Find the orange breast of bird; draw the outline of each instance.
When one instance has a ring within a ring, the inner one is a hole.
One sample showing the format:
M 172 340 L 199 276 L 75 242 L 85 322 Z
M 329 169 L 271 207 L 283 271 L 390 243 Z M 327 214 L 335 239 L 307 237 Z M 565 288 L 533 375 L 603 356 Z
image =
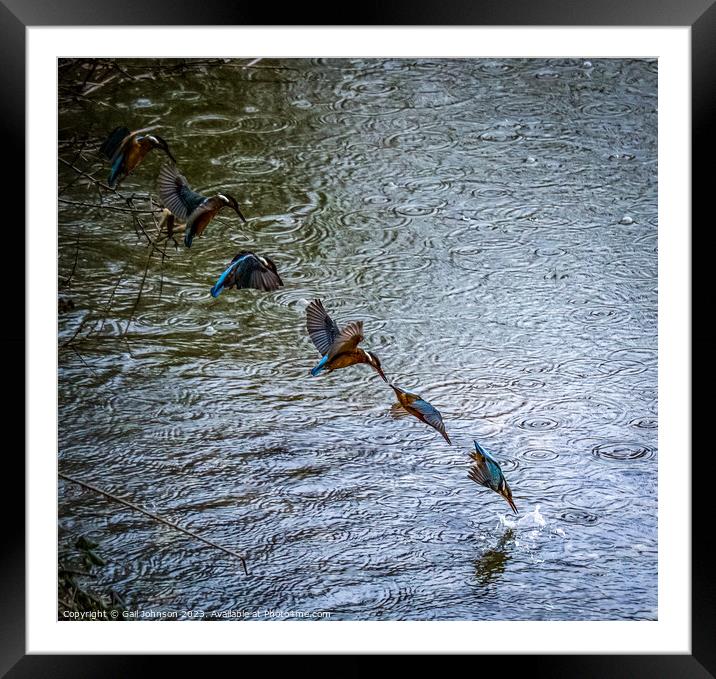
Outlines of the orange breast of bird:
M 198 215 L 193 225 L 194 231 L 197 236 L 201 236 L 206 227 L 216 214 L 216 210 L 208 210 Z
M 350 351 L 341 353 L 336 356 L 329 362 L 327 367 L 332 370 L 347 367 L 355 364 L 361 361 L 361 356 L 359 352 L 355 351 Z
M 125 153 L 125 170 L 127 174 L 131 173 L 151 147 L 151 145 L 145 139 L 140 142 L 133 138 L 127 143 L 127 147 Z

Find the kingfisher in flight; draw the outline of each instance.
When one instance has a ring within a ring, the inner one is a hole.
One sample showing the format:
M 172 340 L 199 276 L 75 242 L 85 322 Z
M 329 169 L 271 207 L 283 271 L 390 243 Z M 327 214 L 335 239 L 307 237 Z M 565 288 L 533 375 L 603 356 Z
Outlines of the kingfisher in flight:
M 439 411 L 419 395 L 409 392 L 391 383 L 391 386 L 395 393 L 401 406 L 409 413 L 434 428 L 444 437 L 448 444 L 452 445 L 449 437 L 446 431 L 442 417 Z
M 174 165 L 165 164 L 160 170 L 159 179 L 159 193 L 165 207 L 169 209 L 179 220 L 185 222 L 185 232 L 184 243 L 187 248 L 191 247 L 194 237 L 201 236 L 207 226 L 223 207 L 229 207 L 237 213 L 242 222 L 246 222 L 236 199 L 228 194 L 219 193 L 215 196 L 207 197 L 191 189 L 187 181 Z
M 473 466 L 469 470 L 468 477 L 480 485 L 487 487 L 503 496 L 511 507 L 514 513 L 518 513 L 512 498 L 512 492 L 505 478 L 500 465 L 488 452 L 483 449 L 477 441 L 474 441 L 476 451 L 470 455 L 474 462 Z
M 163 150 L 173 162 L 176 162 L 165 140 L 157 135 L 145 134 L 150 128 L 139 130 L 133 132 L 122 125 L 114 129 L 98 150 L 111 161 L 111 169 L 108 178 L 108 186 L 113 189 L 128 176 L 151 150 L 157 148 Z
M 238 289 L 247 288 L 252 288 L 265 291 L 273 291 L 283 286 L 283 282 L 278 273 L 275 265 L 272 260 L 249 251 L 242 251 L 235 256 L 228 267 L 221 275 L 211 290 L 211 295 L 216 299 L 224 289 L 234 287 Z
M 365 362 L 375 370 L 387 384 L 389 383 L 382 369 L 380 360 L 375 354 L 358 347 L 359 343 L 364 339 L 363 328 L 363 321 L 351 321 L 341 329 L 330 317 L 326 311 L 320 299 L 315 299 L 308 306 L 306 310 L 307 320 L 307 330 L 312 341 L 323 357 L 310 373 L 315 376 L 325 369 L 329 372 L 338 369 Z

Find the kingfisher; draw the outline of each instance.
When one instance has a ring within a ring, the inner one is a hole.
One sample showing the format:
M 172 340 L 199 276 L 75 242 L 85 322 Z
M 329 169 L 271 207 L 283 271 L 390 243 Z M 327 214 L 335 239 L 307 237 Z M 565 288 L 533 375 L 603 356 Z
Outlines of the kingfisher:
M 390 385 L 394 391 L 400 404 L 407 412 L 431 426 L 435 429 L 444 437 L 448 444 L 452 445 L 449 437 L 446 432 L 445 426 L 441 415 L 439 411 L 419 395 L 409 392 L 391 383 Z
M 350 322 L 340 329 L 327 313 L 320 299 L 315 299 L 308 306 L 306 310 L 307 320 L 307 328 L 310 338 L 323 357 L 317 365 L 310 371 L 313 376 L 317 375 L 323 370 L 331 371 L 360 363 L 366 363 L 376 370 L 383 380 L 389 383 L 382 369 L 380 360 L 374 353 L 358 348 L 358 344 L 364 339 L 363 328 L 363 321 L 354 321 Z
M 165 140 L 157 135 L 144 134 L 149 128 L 132 132 L 126 127 L 120 126 L 115 128 L 101 146 L 99 151 L 111 161 L 111 169 L 108 178 L 108 186 L 113 189 L 130 174 L 143 159 L 149 151 L 155 148 L 163 150 L 173 162 L 176 162 Z
M 239 289 L 244 288 L 252 288 L 265 291 L 273 291 L 283 286 L 283 282 L 278 273 L 274 262 L 270 259 L 249 251 L 242 251 L 235 256 L 228 267 L 221 275 L 211 290 L 211 295 L 216 299 L 225 288 L 235 287 Z
M 487 487 L 503 496 L 511 507 L 514 513 L 518 513 L 512 498 L 512 492 L 505 478 L 500 465 L 488 452 L 483 449 L 477 441 L 474 441 L 476 452 L 470 453 L 470 457 L 474 460 L 474 465 L 469 469 L 468 477 L 480 485 Z
M 186 248 L 191 247 L 194 236 L 201 236 L 206 227 L 222 208 L 230 207 L 237 213 L 242 222 L 246 222 L 236 199 L 230 195 L 221 193 L 214 196 L 208 197 L 192 190 L 185 178 L 174 165 L 166 164 L 161 167 L 159 178 L 159 193 L 165 207 L 169 209 L 179 220 L 186 223 L 184 241 Z

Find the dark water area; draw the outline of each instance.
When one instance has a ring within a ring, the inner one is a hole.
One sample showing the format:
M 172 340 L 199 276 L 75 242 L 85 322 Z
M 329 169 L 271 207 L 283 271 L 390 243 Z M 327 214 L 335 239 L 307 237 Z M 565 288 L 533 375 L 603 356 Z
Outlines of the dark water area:
M 66 481 L 59 482 L 59 545 L 81 533 L 99 542 L 106 564 L 97 584 L 120 591 L 132 607 L 145 611 L 329 611 L 333 620 L 625 620 L 657 618 L 657 63 L 649 60 L 288 60 L 263 60 L 245 69 L 246 60 L 171 70 L 144 78 L 155 65 L 130 60 L 124 76 L 60 108 L 59 140 L 90 139 L 78 164 L 105 178 L 108 166 L 92 150 L 115 125 L 158 125 L 190 184 L 207 195 L 222 191 L 238 197 L 247 225 L 225 211 L 189 249 L 169 247 L 164 261 L 150 251 L 126 212 L 59 203 L 59 285 L 75 306 L 59 316 L 59 342 L 82 340 L 59 352 L 59 469 L 128 499 L 247 556 L 249 577 L 231 557 Z M 305 331 L 305 305 L 318 296 L 338 322 L 364 319 L 365 347 L 379 355 L 390 380 L 425 397 L 442 412 L 453 447 L 423 423 L 395 412 L 393 391 L 365 365 L 311 378 L 309 371 L 320 358 Z M 215 300 L 208 291 L 235 253 L 248 248 L 274 259 L 286 286 L 276 292 L 228 290 Z M 503 498 L 467 479 L 474 438 L 501 461 L 520 513 L 515 518 Z M 120 187 L 122 194 L 154 192 L 162 155 L 154 151 Z M 62 200 L 97 204 L 97 191 L 78 181 L 62 191 Z M 76 177 L 66 166 L 60 166 L 60 188 Z

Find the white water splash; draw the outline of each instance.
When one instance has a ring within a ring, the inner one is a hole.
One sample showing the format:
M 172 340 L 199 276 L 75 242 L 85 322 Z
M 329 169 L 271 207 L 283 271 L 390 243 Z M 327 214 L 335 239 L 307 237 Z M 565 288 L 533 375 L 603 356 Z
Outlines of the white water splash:
M 540 512 L 540 505 L 536 505 L 534 510 L 516 519 L 514 519 L 506 515 L 500 515 L 500 525 L 507 528 L 513 529 L 517 528 L 522 529 L 540 529 L 545 527 L 547 522 Z

